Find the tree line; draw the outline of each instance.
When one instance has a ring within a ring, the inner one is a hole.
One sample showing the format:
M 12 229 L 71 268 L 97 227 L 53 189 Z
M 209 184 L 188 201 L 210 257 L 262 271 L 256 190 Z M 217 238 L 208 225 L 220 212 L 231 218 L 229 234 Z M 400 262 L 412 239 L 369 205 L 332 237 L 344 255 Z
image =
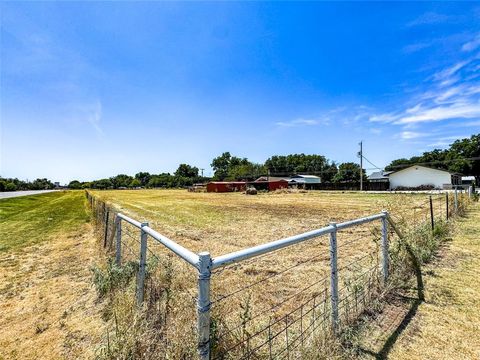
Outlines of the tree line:
M 213 159 L 210 165 L 214 172 L 213 177 L 204 177 L 200 175 L 198 167 L 187 164 L 180 164 L 173 174 L 168 173 L 152 174 L 145 172 L 139 172 L 133 176 L 121 174 L 108 178 L 84 182 L 73 180 L 67 186 L 72 189 L 81 189 L 85 188 L 102 189 L 160 188 L 181 188 L 209 181 L 252 181 L 261 176 L 270 176 L 274 177 L 289 176 L 296 174 L 309 174 L 319 176 L 324 183 L 360 182 L 360 167 L 358 163 L 348 162 L 338 164 L 322 155 L 293 154 L 272 156 L 263 163 L 252 162 L 246 158 L 234 156 L 229 152 L 225 152 Z M 466 175 L 474 175 L 480 183 L 480 133 L 467 138 L 455 141 L 450 147 L 444 150 L 436 149 L 408 159 L 402 158 L 393 160 L 384 170 L 396 171 L 415 164 L 419 164 Z M 49 179 L 37 179 L 31 182 L 14 179 L 0 178 L 0 191 L 54 189 L 54 185 Z M 363 180 L 368 180 L 364 169 L 362 173 Z
M 49 180 L 45 178 L 40 179 L 40 178 L 33 181 L 26 181 L 20 180 L 16 178 L 4 178 L 0 177 L 0 191 L 6 191 L 29 190 L 43 190 L 52 189 L 56 186 Z

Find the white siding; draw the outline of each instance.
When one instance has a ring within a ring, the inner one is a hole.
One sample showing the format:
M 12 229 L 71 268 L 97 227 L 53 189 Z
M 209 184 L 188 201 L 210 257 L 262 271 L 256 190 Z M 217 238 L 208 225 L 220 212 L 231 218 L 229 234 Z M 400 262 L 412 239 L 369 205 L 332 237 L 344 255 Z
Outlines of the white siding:
M 433 185 L 435 188 L 442 189 L 444 184 L 451 184 L 451 175 L 449 172 L 427 168 L 420 166 L 413 166 L 406 169 L 393 173 L 389 175 L 390 183 L 390 188 L 394 189 L 398 187 L 418 187 L 422 185 Z

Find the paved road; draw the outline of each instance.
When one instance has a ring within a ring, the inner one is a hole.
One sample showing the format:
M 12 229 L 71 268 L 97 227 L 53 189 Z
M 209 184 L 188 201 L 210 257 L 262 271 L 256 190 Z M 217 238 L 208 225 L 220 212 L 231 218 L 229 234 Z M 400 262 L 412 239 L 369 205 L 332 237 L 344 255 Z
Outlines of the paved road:
M 58 190 L 33 190 L 31 191 L 22 191 L 4 192 L 0 192 L 0 200 L 3 199 L 17 197 L 30 195 L 34 195 L 56 191 Z

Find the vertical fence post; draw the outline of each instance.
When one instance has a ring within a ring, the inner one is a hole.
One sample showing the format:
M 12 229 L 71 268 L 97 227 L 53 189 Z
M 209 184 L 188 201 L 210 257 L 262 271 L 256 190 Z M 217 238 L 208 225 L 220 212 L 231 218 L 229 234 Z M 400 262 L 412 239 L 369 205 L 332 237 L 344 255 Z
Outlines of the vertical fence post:
M 434 230 L 434 217 L 433 206 L 432 197 L 430 194 L 429 200 L 430 208 L 430 213 L 431 223 L 432 233 Z
M 334 333 L 338 333 L 339 324 L 338 301 L 338 277 L 337 254 L 337 228 L 336 223 L 332 222 L 329 225 L 335 228 L 330 234 L 330 254 L 331 276 L 331 310 L 332 326 Z
M 107 246 L 108 232 L 109 212 L 109 208 L 106 207 L 105 202 L 104 204 L 104 227 L 105 225 L 104 232 L 104 248 L 108 247 Z
M 385 209 L 382 212 L 384 216 L 383 216 L 381 220 L 382 222 L 382 243 L 381 241 L 382 249 L 382 272 L 384 283 L 386 283 L 388 279 L 389 273 L 389 250 L 387 221 L 388 213 Z
M 449 216 L 449 200 L 448 191 L 446 194 L 446 219 L 448 222 Z
M 147 238 L 148 234 L 143 231 L 143 227 L 148 226 L 148 223 L 141 223 L 142 230 L 141 228 L 140 254 L 139 269 L 137 281 L 137 305 L 140 306 L 142 305 L 144 298 L 144 284 L 145 280 L 146 262 L 147 242 Z
M 209 252 L 199 252 L 198 283 L 197 316 L 198 347 L 198 355 L 201 360 L 209 360 L 210 356 L 210 293 L 211 262 L 211 258 Z
M 121 226 L 122 226 L 120 217 L 116 216 L 115 219 L 116 242 L 116 264 L 117 266 L 121 266 L 121 244 L 122 230 Z
M 456 215 L 458 211 L 458 192 L 457 187 L 455 187 L 454 198 L 454 209 Z

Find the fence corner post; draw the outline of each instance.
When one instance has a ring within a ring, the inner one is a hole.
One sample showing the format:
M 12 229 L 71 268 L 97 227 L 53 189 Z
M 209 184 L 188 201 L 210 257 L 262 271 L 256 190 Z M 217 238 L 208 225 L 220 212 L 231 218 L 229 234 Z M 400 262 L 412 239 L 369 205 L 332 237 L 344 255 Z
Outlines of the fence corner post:
M 339 323 L 338 300 L 338 275 L 337 252 L 337 226 L 335 222 L 330 222 L 329 225 L 333 227 L 333 230 L 330 234 L 330 250 L 331 284 L 331 309 L 332 327 L 334 334 L 337 334 L 339 329 Z
M 210 356 L 210 308 L 211 304 L 210 299 L 210 292 L 211 262 L 211 257 L 209 252 L 199 252 L 198 281 L 197 315 L 198 348 L 198 355 L 201 360 L 209 360 Z
M 387 216 L 388 218 L 388 213 L 386 210 L 382 210 L 382 212 L 383 216 L 381 220 L 382 222 L 382 239 L 381 243 L 382 251 L 382 272 L 384 283 L 386 283 L 388 279 L 389 273 L 389 254 L 388 231 L 388 223 Z
M 117 266 L 121 266 L 121 246 L 122 228 L 121 219 L 117 214 L 115 217 L 116 245 L 116 264 Z
M 143 231 L 143 227 L 148 226 L 148 223 L 142 223 L 141 226 L 140 252 L 139 270 L 138 274 L 137 283 L 137 305 L 140 306 L 142 305 L 144 298 L 144 287 L 146 267 L 147 238 L 148 234 Z

